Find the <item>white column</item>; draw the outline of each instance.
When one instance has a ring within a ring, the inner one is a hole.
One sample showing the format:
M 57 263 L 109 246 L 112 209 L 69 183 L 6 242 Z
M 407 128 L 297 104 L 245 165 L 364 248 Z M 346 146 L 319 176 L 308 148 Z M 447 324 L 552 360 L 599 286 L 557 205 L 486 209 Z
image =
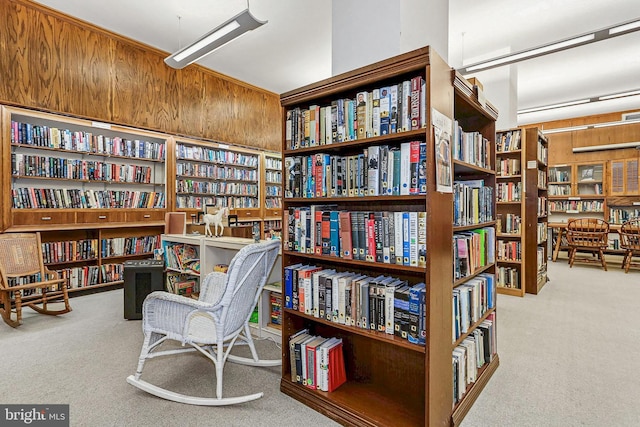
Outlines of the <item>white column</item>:
M 446 61 L 448 53 L 448 0 L 433 0 L 428 2 L 421 0 L 332 0 L 332 76 L 425 46 L 430 44 Z

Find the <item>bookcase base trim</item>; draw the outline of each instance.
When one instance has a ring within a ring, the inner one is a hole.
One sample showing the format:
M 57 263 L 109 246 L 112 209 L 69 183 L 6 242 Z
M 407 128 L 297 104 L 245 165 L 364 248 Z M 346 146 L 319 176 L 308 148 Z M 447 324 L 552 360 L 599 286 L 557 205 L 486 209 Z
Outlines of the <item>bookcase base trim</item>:
M 513 296 L 524 297 L 524 293 L 522 289 L 516 288 L 510 288 L 497 286 L 496 288 L 498 294 Z
M 455 409 L 452 415 L 452 425 L 457 426 L 460 424 L 477 399 L 488 382 L 495 372 L 499 365 L 499 356 L 496 354 L 495 358 L 489 364 L 482 373 L 463 399 Z
M 422 414 L 418 417 L 412 414 L 394 412 L 394 406 L 390 407 L 382 402 L 376 406 L 376 413 L 384 413 L 388 419 L 388 423 L 379 418 L 366 417 L 365 408 L 358 409 L 345 405 L 342 399 L 331 399 L 324 396 L 330 394 L 345 393 L 350 395 L 366 393 L 366 386 L 354 385 L 348 381 L 336 391 L 330 393 L 314 391 L 298 384 L 293 383 L 284 377 L 281 381 L 280 391 L 341 424 L 347 426 L 363 426 L 378 427 L 388 425 L 393 427 L 424 425 Z

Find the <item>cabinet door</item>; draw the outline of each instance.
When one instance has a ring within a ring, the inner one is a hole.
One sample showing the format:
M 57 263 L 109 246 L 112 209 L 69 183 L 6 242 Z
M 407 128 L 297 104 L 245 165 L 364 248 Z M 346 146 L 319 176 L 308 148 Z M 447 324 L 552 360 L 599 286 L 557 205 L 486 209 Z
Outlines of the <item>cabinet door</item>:
M 611 160 L 610 163 L 611 176 L 610 183 L 610 196 L 621 195 L 639 195 L 639 176 L 638 159 L 623 159 L 621 160 Z

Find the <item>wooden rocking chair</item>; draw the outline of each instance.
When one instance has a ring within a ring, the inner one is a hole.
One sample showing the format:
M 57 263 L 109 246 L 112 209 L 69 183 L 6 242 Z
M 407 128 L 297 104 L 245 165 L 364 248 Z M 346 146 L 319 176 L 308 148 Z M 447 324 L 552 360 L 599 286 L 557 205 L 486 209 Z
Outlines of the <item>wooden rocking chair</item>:
M 51 272 L 43 265 L 42 247 L 39 233 L 9 233 L 0 235 L 0 302 L 2 306 L 0 313 L 3 319 L 9 326 L 16 327 L 22 323 L 22 306 L 25 305 L 42 314 L 54 315 L 63 314 L 71 311 L 68 298 L 66 279 L 58 278 L 57 272 Z M 56 310 L 48 309 L 48 304 L 61 299 L 64 305 L 64 309 Z M 18 278 L 31 276 L 31 283 L 21 284 Z M 11 319 L 13 310 L 16 314 L 16 320 Z
M 573 266 L 574 261 L 600 264 L 606 272 L 608 270 L 604 256 L 604 251 L 607 247 L 608 243 L 609 223 L 601 219 L 591 218 L 579 218 L 568 221 L 566 235 L 569 248 L 569 266 Z M 584 252 L 590 252 L 598 257 L 584 257 L 576 258 L 577 251 Z
M 631 266 L 638 267 L 640 266 L 638 263 L 632 263 L 632 256 L 640 256 L 640 218 L 635 218 L 625 222 L 621 227 L 619 232 L 621 241 L 621 248 L 625 250 L 622 266 L 627 274 Z

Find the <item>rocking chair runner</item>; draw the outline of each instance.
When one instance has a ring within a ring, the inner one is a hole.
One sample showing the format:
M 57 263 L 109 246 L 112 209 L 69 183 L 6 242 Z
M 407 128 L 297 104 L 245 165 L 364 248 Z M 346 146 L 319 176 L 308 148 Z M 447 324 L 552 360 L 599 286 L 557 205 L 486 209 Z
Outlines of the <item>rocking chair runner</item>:
M 0 313 L 3 319 L 9 326 L 16 327 L 22 323 L 22 306 L 25 305 L 42 314 L 55 315 L 71 312 L 68 295 L 66 280 L 58 278 L 57 272 L 51 272 L 44 266 L 41 242 L 39 233 L 8 233 L 0 235 L 0 302 L 1 306 Z M 15 278 L 33 275 L 37 278 L 31 283 L 10 286 L 10 280 Z M 65 307 L 59 310 L 51 310 L 47 305 L 61 299 Z M 23 300 L 23 292 L 33 291 L 34 293 Z M 12 307 L 15 307 L 16 319 L 12 319 Z
M 222 390 L 224 365 L 227 359 L 237 363 L 255 366 L 279 366 L 282 360 L 259 360 L 250 332 L 249 320 L 278 254 L 280 242 L 276 240 L 267 242 L 251 244 L 241 249 L 230 262 L 227 273 L 214 272 L 207 275 L 201 285 L 199 300 L 160 291 L 151 293 L 145 300 L 143 306 L 143 324 L 144 340 L 136 373 L 127 378 L 127 382 L 149 393 L 162 398 L 188 404 L 214 406 L 242 403 L 263 397 L 263 392 L 238 397 L 222 398 Z M 188 396 L 167 390 L 140 379 L 145 360 L 155 357 L 173 355 L 196 350 L 211 360 L 216 367 L 216 398 L 209 398 Z M 231 355 L 231 351 L 238 338 L 250 347 L 252 359 Z M 158 346 L 167 340 L 174 340 L 192 347 L 169 350 L 158 350 Z

